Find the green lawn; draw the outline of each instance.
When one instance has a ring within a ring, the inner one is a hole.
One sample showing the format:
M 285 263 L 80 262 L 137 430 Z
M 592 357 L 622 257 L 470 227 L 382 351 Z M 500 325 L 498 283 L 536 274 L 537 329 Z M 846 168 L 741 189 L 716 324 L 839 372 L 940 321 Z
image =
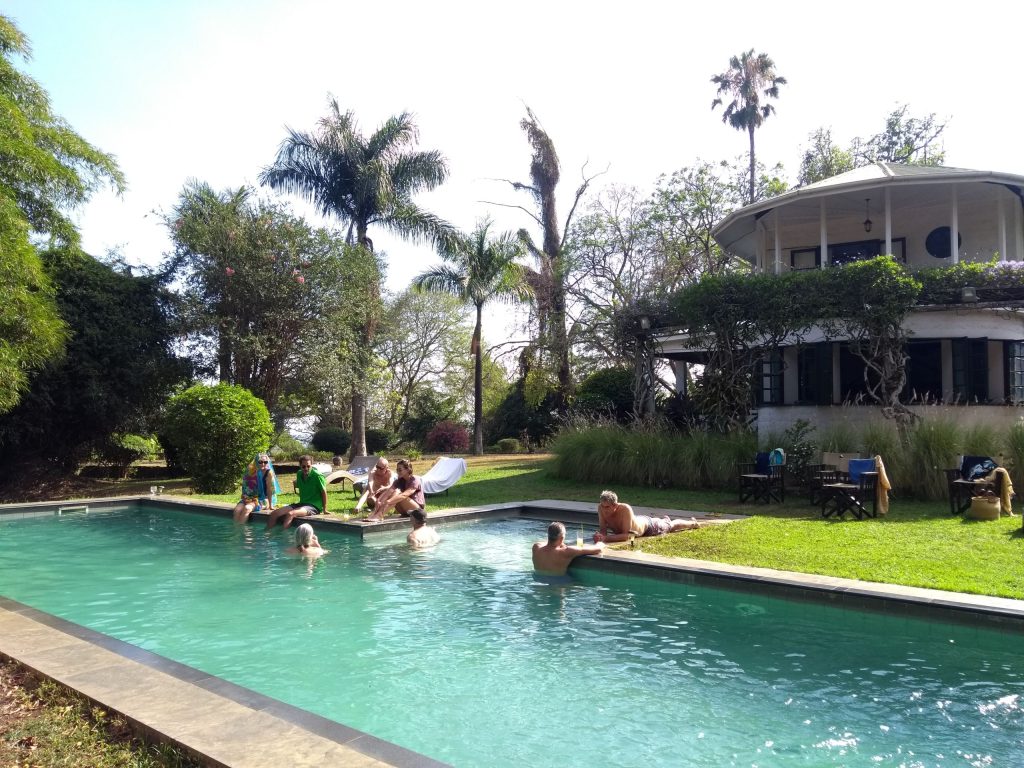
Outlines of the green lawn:
M 752 514 L 748 520 L 643 541 L 639 548 L 652 553 L 954 591 L 1024 599 L 1024 542 L 1020 516 L 989 522 L 974 521 L 950 515 L 945 502 L 913 502 L 894 497 L 888 517 L 874 520 L 826 520 L 802 497 L 794 497 L 784 505 L 761 506 L 739 505 L 733 493 L 616 486 L 620 499 L 635 505 L 685 510 Z M 446 495 L 430 498 L 430 508 L 437 509 L 543 498 L 596 502 L 602 486 L 549 477 L 541 456 L 471 458 L 469 473 Z M 352 507 L 352 493 L 331 486 L 331 511 L 339 513 Z M 201 497 L 234 502 L 237 494 Z M 281 487 L 291 488 L 290 476 L 282 473 Z M 295 500 L 294 494 L 285 493 L 281 503 Z

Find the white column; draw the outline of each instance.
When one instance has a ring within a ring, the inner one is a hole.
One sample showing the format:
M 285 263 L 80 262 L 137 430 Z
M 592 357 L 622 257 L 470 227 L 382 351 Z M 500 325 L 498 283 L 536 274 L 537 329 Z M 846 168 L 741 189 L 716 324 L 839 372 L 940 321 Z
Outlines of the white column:
M 999 251 L 1000 261 L 1004 263 L 1007 259 L 1007 237 L 1006 226 L 1005 203 L 1005 195 L 999 193 L 998 200 L 998 223 Z
M 828 251 L 828 246 L 826 217 L 825 198 L 820 199 L 820 240 L 821 268 L 825 268 L 829 266 Z
M 1024 226 L 1022 226 L 1021 205 L 1014 204 L 1012 209 L 1014 213 L 1013 219 L 1015 246 L 1015 252 L 1014 256 L 1015 260 L 1024 260 Z
M 779 214 L 778 209 L 776 209 L 774 232 L 775 273 L 778 276 L 781 272 L 781 248 L 780 237 Z
M 884 198 L 885 206 L 885 254 L 893 254 L 892 237 L 891 202 L 891 189 L 887 186 L 885 190 Z
M 951 202 L 950 245 L 950 255 L 953 264 L 957 264 L 959 260 L 959 251 L 958 242 L 959 238 L 958 225 L 958 212 L 957 189 L 955 184 L 951 184 Z
M 759 219 L 756 223 L 756 230 L 759 236 L 757 239 L 757 271 L 762 272 L 767 272 L 766 247 L 766 233 L 764 223 Z

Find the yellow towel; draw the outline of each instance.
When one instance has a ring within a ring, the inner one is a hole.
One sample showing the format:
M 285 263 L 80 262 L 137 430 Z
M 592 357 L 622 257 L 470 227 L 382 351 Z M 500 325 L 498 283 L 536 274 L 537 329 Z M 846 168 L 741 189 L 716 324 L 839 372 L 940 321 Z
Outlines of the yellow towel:
M 875 470 L 878 474 L 876 490 L 877 513 L 883 515 L 887 514 L 889 507 L 889 499 L 888 494 L 891 489 L 891 485 L 886 472 L 883 460 L 879 454 L 874 457 L 875 463 Z
M 1012 505 L 1013 488 L 1009 473 L 1004 467 L 997 467 L 983 479 L 987 482 L 994 483 L 997 481 L 997 477 L 1001 475 L 1001 510 L 1006 512 L 1009 516 L 1013 516 Z

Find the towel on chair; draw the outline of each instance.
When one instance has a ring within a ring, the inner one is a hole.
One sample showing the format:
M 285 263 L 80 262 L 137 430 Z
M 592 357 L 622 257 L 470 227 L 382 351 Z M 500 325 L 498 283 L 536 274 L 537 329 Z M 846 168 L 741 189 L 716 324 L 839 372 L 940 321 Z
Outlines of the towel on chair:
M 1006 512 L 1009 516 L 1013 516 L 1012 506 L 1013 488 L 1009 473 L 1004 467 L 997 467 L 984 477 L 985 482 L 993 483 L 997 483 L 997 477 L 1001 476 L 1001 496 L 1000 498 L 1001 510 Z
M 883 460 L 879 454 L 874 457 L 875 469 L 878 475 L 876 487 L 876 501 L 878 514 L 884 515 L 887 514 L 889 507 L 889 501 L 888 494 L 891 489 L 891 485 L 886 472 Z

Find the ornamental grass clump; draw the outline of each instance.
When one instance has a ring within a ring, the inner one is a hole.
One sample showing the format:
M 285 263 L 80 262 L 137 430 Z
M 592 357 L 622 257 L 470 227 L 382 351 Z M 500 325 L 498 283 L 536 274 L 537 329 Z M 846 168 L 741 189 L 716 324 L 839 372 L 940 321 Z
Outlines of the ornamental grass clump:
M 1006 435 L 1006 455 L 1008 468 L 1010 472 L 1012 482 L 1017 489 L 1024 489 L 1024 420 L 1019 420 L 1010 427 Z
M 901 480 L 913 496 L 918 499 L 937 500 L 945 498 L 948 492 L 947 479 L 941 470 L 955 466 L 956 457 L 962 452 L 962 435 L 956 423 L 947 418 L 923 420 L 909 431 L 908 460 L 902 468 L 903 474 Z

